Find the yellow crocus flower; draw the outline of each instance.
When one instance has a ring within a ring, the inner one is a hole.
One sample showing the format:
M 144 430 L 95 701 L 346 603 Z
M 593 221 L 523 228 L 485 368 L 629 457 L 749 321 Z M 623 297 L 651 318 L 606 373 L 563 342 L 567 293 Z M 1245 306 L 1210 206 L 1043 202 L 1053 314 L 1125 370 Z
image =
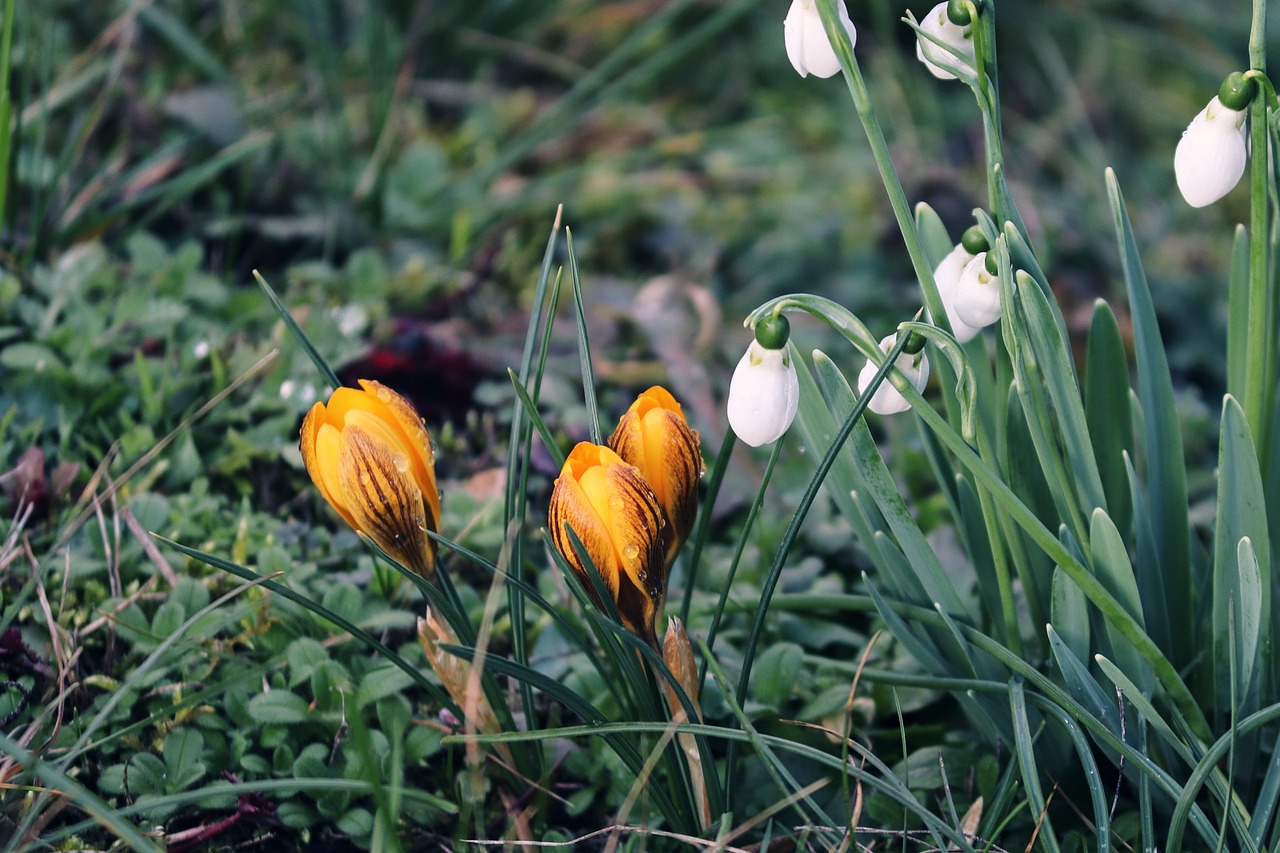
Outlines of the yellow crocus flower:
M 432 576 L 437 548 L 424 531 L 436 531 L 440 515 L 440 500 L 434 473 L 434 456 L 428 432 L 416 411 L 406 399 L 377 381 L 359 380 L 360 388 L 337 388 L 327 404 L 317 402 L 304 419 L 299 446 L 308 472 L 323 496 L 353 529 L 363 534 L 406 567 L 425 577 Z
M 624 626 L 657 648 L 655 622 L 665 596 L 666 566 L 663 510 L 652 488 L 636 466 L 629 464 L 610 448 L 582 441 L 571 451 L 555 483 L 549 506 L 549 525 L 553 542 L 598 606 L 603 608 L 584 562 L 578 558 L 567 531 L 571 527 L 596 567 L 618 611 Z

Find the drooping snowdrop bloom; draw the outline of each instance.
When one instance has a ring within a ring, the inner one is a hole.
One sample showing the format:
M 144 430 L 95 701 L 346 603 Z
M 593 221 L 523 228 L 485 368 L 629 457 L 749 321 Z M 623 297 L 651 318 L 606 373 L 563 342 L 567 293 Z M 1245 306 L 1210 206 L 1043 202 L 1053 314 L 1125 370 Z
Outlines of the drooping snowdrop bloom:
M 1198 209 L 1223 198 L 1238 182 L 1243 175 L 1248 155 L 1248 142 L 1245 127 L 1246 111 L 1227 108 L 1216 95 L 1193 120 L 1183 134 L 1176 148 L 1174 166 L 1178 186 L 1187 203 Z
M 968 79 L 974 78 L 976 62 L 971 25 L 962 26 L 951 21 L 947 13 L 948 2 L 942 2 L 931 9 L 919 22 L 922 31 L 955 50 L 960 56 L 955 55 L 921 35 L 917 36 L 917 57 L 937 79 L 947 80 L 957 79 L 957 74 L 948 69 L 956 68 Z
M 948 304 L 948 311 L 953 311 L 962 323 L 976 329 L 981 329 L 998 321 L 1001 316 L 1000 281 L 997 275 L 991 273 L 987 267 L 987 252 L 980 252 L 965 265 L 953 290 L 952 298 Z
M 887 375 L 885 379 L 877 388 L 868 404 L 868 408 L 877 414 L 886 415 L 905 411 L 910 408 L 910 404 L 892 384 Z M 914 354 L 903 351 L 896 360 L 895 366 L 916 389 L 922 391 L 928 381 L 929 373 L 929 366 L 927 358 L 922 351 Z M 868 359 L 858 378 L 858 386 L 859 394 L 863 394 L 876 374 L 879 366 L 873 361 Z M 881 351 L 887 354 L 896 343 L 897 334 L 884 337 L 879 344 Z
M 784 35 L 787 54 L 793 66 L 803 78 L 811 74 L 823 78 L 829 78 L 841 70 L 839 60 L 828 38 L 814 0 L 793 0 L 784 22 Z M 851 47 L 856 43 L 856 30 L 848 15 L 844 0 L 837 0 L 838 19 L 849 36 Z
M 789 324 L 784 316 L 762 319 L 757 325 L 755 338 L 738 364 L 731 380 L 727 404 L 727 414 L 730 425 L 736 434 L 749 445 L 757 447 L 777 441 L 790 426 L 798 411 L 799 385 L 796 369 L 786 345 L 789 335 Z
M 958 244 L 939 264 L 934 271 L 934 278 L 954 336 L 959 343 L 966 343 L 977 335 L 981 327 L 972 326 L 962 320 L 955 309 L 958 287 L 963 270 L 974 257 L 962 244 Z

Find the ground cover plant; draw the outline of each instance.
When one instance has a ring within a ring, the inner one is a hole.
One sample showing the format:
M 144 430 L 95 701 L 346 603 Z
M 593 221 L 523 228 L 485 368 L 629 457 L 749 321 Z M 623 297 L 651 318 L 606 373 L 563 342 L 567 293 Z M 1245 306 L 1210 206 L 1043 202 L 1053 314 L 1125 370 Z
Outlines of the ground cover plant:
M 629 849 L 1274 849 L 1280 783 L 1272 534 L 1277 516 L 1275 92 L 1268 81 L 1266 4 L 1078 7 L 966 1 L 921 8 L 836 2 L 399 3 L 136 3 L 114 9 L 5 1 L 0 33 L 3 274 L 0 299 L 0 834 L 13 849 Z

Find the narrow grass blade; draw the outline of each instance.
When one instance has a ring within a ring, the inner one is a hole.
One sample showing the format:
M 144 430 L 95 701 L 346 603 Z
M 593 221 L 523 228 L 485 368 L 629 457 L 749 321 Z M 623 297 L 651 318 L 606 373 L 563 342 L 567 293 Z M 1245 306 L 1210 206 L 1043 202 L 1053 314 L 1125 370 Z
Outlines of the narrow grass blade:
M 189 29 L 184 22 L 170 13 L 164 6 L 149 4 L 140 8 L 137 17 L 139 21 L 168 42 L 181 58 L 184 66 L 203 72 L 209 80 L 224 86 L 237 87 L 237 78 L 216 55 L 205 46 L 205 41 Z
M 696 586 L 702 551 L 708 537 L 711 525 L 713 508 L 727 472 L 737 440 L 736 436 L 730 428 L 726 433 L 711 471 L 703 497 L 700 503 L 698 522 L 685 561 L 687 569 L 679 614 L 681 621 L 687 624 L 694 590 Z
M 1110 841 L 1111 832 L 1110 819 L 1110 799 L 1103 787 L 1100 772 L 1094 757 L 1093 748 L 1086 738 L 1080 726 L 1065 711 L 1045 701 L 1038 706 L 1049 716 L 1055 718 L 1062 730 L 1066 732 L 1075 750 L 1090 796 L 1093 814 L 1093 830 L 1096 853 L 1106 853 L 1111 850 Z
M 699 672 L 699 685 L 705 683 L 707 663 L 715 642 L 742 556 L 750 539 L 755 520 L 765 500 L 766 492 L 782 450 L 784 444 L 780 441 L 775 443 L 758 489 L 745 517 L 727 573 L 704 641 L 707 652 Z
M 1258 796 L 1254 804 L 1250 825 L 1250 833 L 1256 845 L 1262 847 L 1266 835 L 1271 828 L 1276 815 L 1277 805 L 1280 800 L 1280 734 L 1278 734 L 1270 752 L 1271 759 Z
M 1070 694 L 1092 717 L 1108 726 L 1114 733 L 1119 734 L 1121 730 L 1119 713 L 1112 699 L 1103 691 L 1085 665 L 1078 660 L 1050 625 L 1046 627 L 1051 649 L 1063 680 Z
M 545 433 L 546 427 L 537 416 L 536 399 L 520 399 L 512 405 L 504 499 L 504 530 L 508 531 L 507 546 L 510 551 L 512 573 L 519 576 L 524 566 L 524 537 L 532 440 L 529 424 L 537 420 Z M 538 275 L 533 302 L 535 310 L 529 321 L 520 363 L 521 386 L 529 384 L 533 369 L 539 333 L 542 337 L 544 355 L 549 341 L 559 289 L 559 277 L 548 301 L 548 292 L 552 266 L 560 229 L 563 206 L 559 206 L 548 237 Z M 506 590 L 511 630 L 512 653 L 518 662 L 528 664 L 529 656 L 524 594 L 518 586 L 508 585 Z M 522 683 L 520 700 L 527 714 L 532 713 L 533 701 L 532 689 Z M 545 361 L 540 361 L 533 379 L 536 397 Z M 547 325 L 543 327 L 543 312 L 547 313 Z
M 1172 626 L 1195 625 L 1191 607 L 1190 535 L 1188 517 L 1188 499 L 1181 427 L 1172 384 L 1172 379 L 1151 295 L 1114 171 L 1107 170 L 1106 180 L 1133 324 L 1139 395 L 1145 415 L 1145 437 L 1148 505 L 1158 564 L 1164 580 L 1165 610 Z M 1197 652 L 1197 640 L 1193 631 L 1179 630 L 1172 633 L 1170 659 L 1179 666 L 1190 664 Z
M 574 299 L 578 338 L 578 345 L 584 400 L 587 410 L 591 441 L 596 444 L 603 444 L 604 440 L 596 396 L 596 387 L 588 331 L 582 284 L 571 232 L 566 227 L 566 236 L 571 285 Z
M 1026 698 L 1022 680 L 1014 677 L 1009 684 L 1009 701 L 1015 734 L 1014 751 L 1017 758 L 1025 791 L 1037 825 L 1036 837 L 1048 853 L 1058 853 L 1057 836 L 1050 821 L 1046 802 L 1040 782 L 1040 772 L 1035 754 L 1035 740 L 1030 728 Z
M 276 314 L 316 367 L 332 390 L 336 390 L 342 385 L 335 372 L 302 329 L 274 290 L 258 271 L 254 270 L 253 275 L 270 302 Z
M 543 442 L 545 447 L 551 455 L 557 467 L 563 467 L 566 457 L 538 412 L 535 403 L 527 390 L 516 375 L 514 371 L 509 369 L 508 374 L 521 404 L 529 415 L 532 424 Z

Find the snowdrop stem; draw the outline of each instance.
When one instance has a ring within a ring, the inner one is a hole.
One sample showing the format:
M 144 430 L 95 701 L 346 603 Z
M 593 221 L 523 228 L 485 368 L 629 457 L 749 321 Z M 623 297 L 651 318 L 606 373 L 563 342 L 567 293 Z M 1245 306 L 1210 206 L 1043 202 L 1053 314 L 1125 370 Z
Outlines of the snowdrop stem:
M 857 113 L 866 133 L 873 155 L 924 297 L 925 304 L 938 325 L 951 332 L 944 306 L 933 277 L 932 267 L 925 255 L 908 200 L 891 158 L 888 146 L 871 102 L 865 82 L 850 45 L 847 34 L 839 22 L 835 0 L 815 0 L 827 34 L 839 60 Z
M 986 2 L 980 16 L 974 2 L 966 3 L 973 21 L 972 32 L 974 44 L 976 76 L 970 83 L 983 118 L 984 139 L 987 161 L 987 180 L 990 212 L 997 222 L 1011 221 L 1030 245 L 1030 237 L 1008 190 L 1005 178 L 1001 121 L 994 25 L 994 3 Z
M 1275 348 L 1273 344 L 1276 327 L 1276 300 L 1271 288 L 1268 272 L 1269 234 L 1268 221 L 1267 174 L 1268 146 L 1267 97 L 1256 96 L 1250 106 L 1250 193 L 1248 321 L 1245 348 L 1246 352 L 1244 410 L 1264 467 L 1271 443 L 1268 434 L 1272 405 L 1270 390 L 1275 382 L 1277 368 Z M 1254 0 L 1252 25 L 1249 48 L 1251 70 L 1265 75 L 1265 56 L 1266 0 Z

